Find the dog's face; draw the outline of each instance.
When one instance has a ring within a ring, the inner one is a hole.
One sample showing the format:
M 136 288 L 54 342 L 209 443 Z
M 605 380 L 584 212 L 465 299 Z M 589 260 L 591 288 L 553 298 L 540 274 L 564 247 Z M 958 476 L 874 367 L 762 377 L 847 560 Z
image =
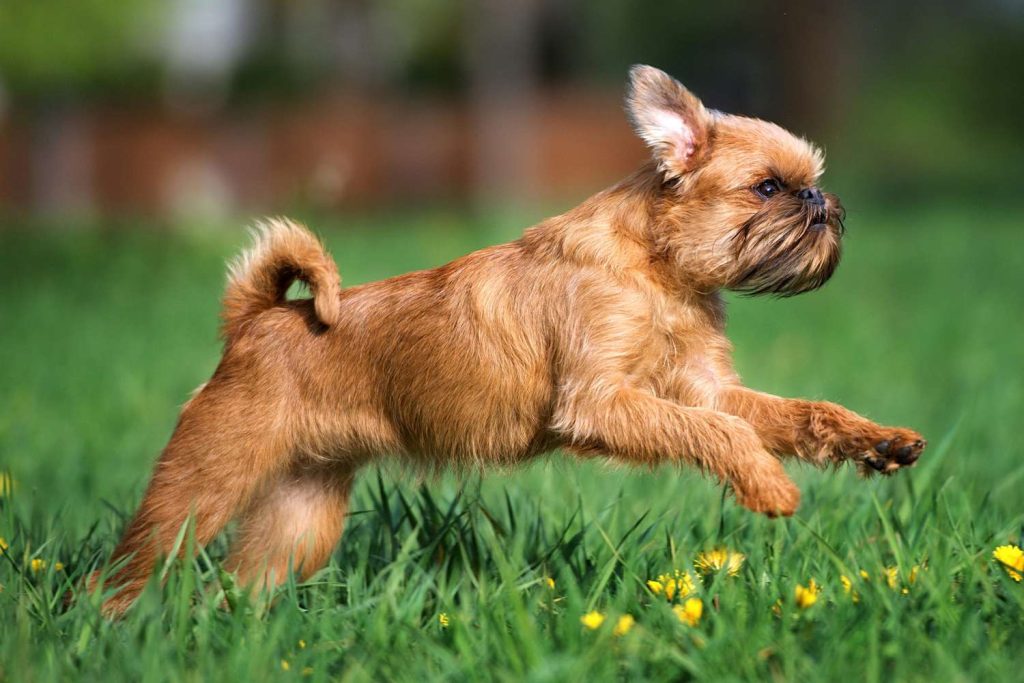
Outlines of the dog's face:
M 787 296 L 809 291 L 825 283 L 838 265 L 844 212 L 836 196 L 821 192 L 817 183 L 823 171 L 823 155 L 816 147 L 769 122 L 706 110 L 700 100 L 664 72 L 644 65 L 632 68 L 627 109 L 637 132 L 650 146 L 664 182 L 663 199 L 656 218 L 655 236 L 658 248 L 673 260 L 688 282 L 708 290 L 724 287 L 750 293 L 768 293 Z

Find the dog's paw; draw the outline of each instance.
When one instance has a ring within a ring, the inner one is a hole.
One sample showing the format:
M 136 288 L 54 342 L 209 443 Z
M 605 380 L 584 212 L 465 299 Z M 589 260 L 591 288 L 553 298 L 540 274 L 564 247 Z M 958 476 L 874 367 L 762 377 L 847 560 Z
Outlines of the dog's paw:
M 873 442 L 866 448 L 862 448 L 854 457 L 861 475 L 868 476 L 877 473 L 890 475 L 902 468 L 915 465 L 927 444 L 920 434 L 908 429 L 894 428 L 892 429 L 882 429 L 869 440 Z
M 743 490 L 736 489 L 737 502 L 741 505 L 752 511 L 771 517 L 783 516 L 787 517 L 793 515 L 799 506 L 801 498 L 800 489 L 787 477 L 779 477 L 759 482 L 757 486 Z

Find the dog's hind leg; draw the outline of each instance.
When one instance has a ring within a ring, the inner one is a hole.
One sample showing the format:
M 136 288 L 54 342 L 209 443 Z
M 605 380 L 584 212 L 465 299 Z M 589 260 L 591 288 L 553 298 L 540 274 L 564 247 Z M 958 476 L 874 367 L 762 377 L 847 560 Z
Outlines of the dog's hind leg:
M 237 573 L 240 583 L 256 593 L 271 589 L 284 581 L 291 570 L 301 578 L 308 578 L 326 563 L 342 535 L 354 471 L 348 468 L 337 469 L 318 466 L 296 466 L 272 480 L 261 494 L 253 499 L 240 518 L 239 537 L 235 540 L 225 567 Z
M 113 553 L 112 562 L 124 562 L 107 582 L 120 590 L 103 604 L 103 612 L 109 616 L 119 615 L 132 604 L 151 576 L 159 558 L 173 553 L 176 537 L 192 515 L 194 522 L 194 541 L 197 549 L 207 544 L 248 501 L 263 481 L 285 467 L 294 448 L 283 410 L 284 404 L 256 387 L 228 364 L 222 364 L 212 379 L 183 409 L 174 433 L 161 455 L 139 508 L 125 530 L 122 540 Z

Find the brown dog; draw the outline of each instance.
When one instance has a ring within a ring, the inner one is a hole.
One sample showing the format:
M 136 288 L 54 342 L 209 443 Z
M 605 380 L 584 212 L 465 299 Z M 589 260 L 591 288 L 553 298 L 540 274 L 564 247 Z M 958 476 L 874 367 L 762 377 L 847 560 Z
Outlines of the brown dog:
M 205 545 L 235 516 L 242 524 L 226 566 L 253 588 L 275 586 L 292 568 L 304 577 L 323 566 L 341 536 L 350 488 L 358 468 L 388 453 L 429 468 L 518 463 L 555 448 L 639 464 L 688 463 L 729 483 L 741 505 L 768 515 L 792 515 L 801 496 L 778 460 L 788 454 L 818 465 L 853 460 L 865 471 L 889 473 L 915 462 L 926 443 L 912 430 L 880 426 L 836 404 L 781 398 L 743 388 L 731 364 L 720 289 L 789 296 L 817 288 L 827 281 L 839 261 L 843 211 L 836 197 L 816 189 L 824 158 L 815 147 L 768 122 L 708 111 L 694 95 L 657 68 L 634 67 L 626 106 L 637 132 L 653 150 L 653 163 L 571 211 L 527 230 L 519 241 L 482 250 L 436 269 L 342 290 L 334 262 L 304 228 L 280 219 L 265 224 L 254 248 L 232 267 L 223 310 L 224 357 L 212 377 L 188 402 L 114 558 L 125 562 L 111 580 L 122 590 L 104 606 L 113 615 L 129 607 L 190 514 L 194 514 L 196 542 Z M 310 285 L 312 300 L 287 301 L 284 294 L 296 278 Z

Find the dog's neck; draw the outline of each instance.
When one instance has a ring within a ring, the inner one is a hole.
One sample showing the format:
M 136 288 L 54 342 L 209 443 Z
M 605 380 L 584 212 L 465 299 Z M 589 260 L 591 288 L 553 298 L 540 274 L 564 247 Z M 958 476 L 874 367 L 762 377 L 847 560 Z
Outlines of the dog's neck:
M 708 299 L 720 300 L 718 291 L 704 292 L 695 290 L 679 270 L 676 259 L 659 249 L 655 234 L 663 219 L 660 206 L 664 203 L 665 193 L 672 190 L 665 186 L 661 173 L 653 162 L 645 165 L 619 183 L 593 196 L 566 213 L 549 219 L 527 230 L 522 241 L 531 249 L 584 266 L 604 268 L 619 276 L 642 280 L 665 291 L 674 298 L 696 302 Z

